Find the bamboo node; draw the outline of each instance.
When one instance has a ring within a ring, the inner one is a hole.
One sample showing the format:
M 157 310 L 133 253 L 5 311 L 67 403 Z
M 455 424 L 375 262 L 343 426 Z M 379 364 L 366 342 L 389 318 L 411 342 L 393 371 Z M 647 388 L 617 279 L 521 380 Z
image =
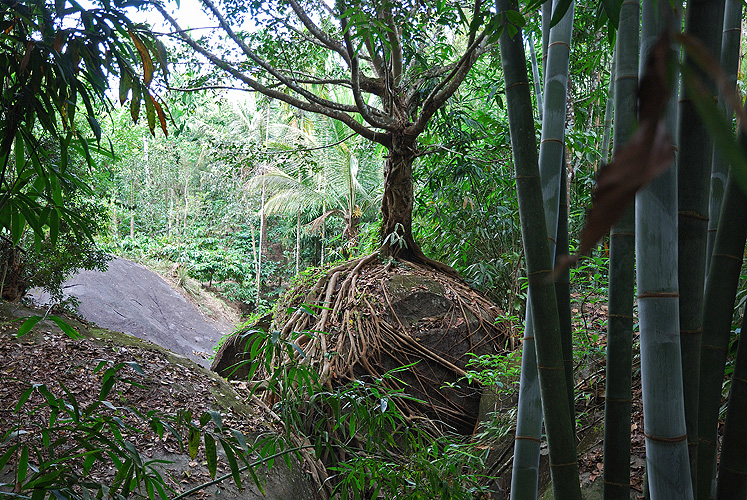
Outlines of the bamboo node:
M 530 436 L 524 436 L 516 435 L 515 438 L 515 440 L 526 440 L 533 441 L 539 443 L 542 441 L 538 438 Z
M 684 218 L 693 219 L 707 222 L 710 218 L 706 215 L 704 215 L 694 211 L 686 211 L 678 211 L 678 216 Z
M 651 298 L 679 298 L 679 292 L 646 292 L 637 296 L 638 299 Z
M 654 436 L 644 432 L 644 436 L 648 439 L 658 442 L 669 443 L 676 443 L 686 441 L 687 437 L 687 434 L 681 436 L 669 437 L 664 437 Z

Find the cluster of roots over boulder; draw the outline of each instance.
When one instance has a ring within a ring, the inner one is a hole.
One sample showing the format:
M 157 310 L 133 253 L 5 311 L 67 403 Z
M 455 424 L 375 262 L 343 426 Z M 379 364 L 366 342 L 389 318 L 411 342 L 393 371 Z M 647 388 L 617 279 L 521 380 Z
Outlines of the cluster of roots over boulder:
M 411 422 L 426 425 L 436 434 L 451 432 L 469 436 L 476 430 L 482 389 L 478 384 L 467 382 L 467 363 L 474 355 L 501 354 L 515 349 L 519 342 L 497 306 L 458 277 L 426 265 L 387 258 L 376 252 L 367 256 L 322 269 L 302 277 L 277 306 L 269 327 L 283 338 L 294 338 L 297 349 L 285 356 L 297 356 L 293 361 L 308 365 L 328 388 L 338 387 L 354 380 L 376 379 L 393 391 L 402 390 L 413 399 L 397 399 L 397 408 Z M 240 362 L 251 364 L 245 336 L 238 335 L 224 343 L 215 360 L 213 369 L 232 378 L 245 378 L 250 370 Z M 390 371 L 396 371 L 396 377 L 384 377 Z M 276 359 L 273 363 L 284 363 L 292 360 Z

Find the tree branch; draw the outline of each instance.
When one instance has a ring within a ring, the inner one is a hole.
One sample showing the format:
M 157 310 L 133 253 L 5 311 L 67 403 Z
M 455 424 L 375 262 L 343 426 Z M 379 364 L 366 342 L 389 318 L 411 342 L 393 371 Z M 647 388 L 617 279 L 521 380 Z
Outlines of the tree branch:
M 282 75 L 271 65 L 255 54 L 253 50 L 235 33 L 218 9 L 212 0 L 201 0 L 203 4 L 209 9 L 218 20 L 221 27 L 243 52 L 248 57 L 269 74 L 292 90 L 296 92 L 312 103 L 316 103 L 320 105 L 334 110 L 346 112 L 356 112 L 351 109 L 333 101 L 320 98 L 311 92 L 297 85 L 292 81 Z
M 297 0 L 289 0 L 290 5 L 295 13 L 310 33 L 326 47 L 338 53 L 348 65 L 350 64 L 349 55 L 346 51 L 342 43 L 333 39 L 322 30 L 310 19 Z
M 458 88 L 471 69 L 478 56 L 483 54 L 484 49 L 483 42 L 487 34 L 484 30 L 473 42 L 465 52 L 449 74 L 432 90 L 424 102 L 422 110 L 417 120 L 410 128 L 409 133 L 417 135 L 422 132 L 430 119 L 433 115 Z
M 350 32 L 346 19 L 342 18 L 341 21 L 344 39 L 350 59 L 351 80 L 353 85 L 352 88 L 354 99 L 362 117 L 373 126 L 387 130 L 394 130 L 394 125 L 389 117 L 375 116 L 372 108 L 367 105 L 363 99 L 361 94 L 360 77 L 360 70 L 358 58 L 354 53 L 353 45 L 350 36 Z
M 186 33 L 182 33 L 179 37 L 194 50 L 208 59 L 212 64 L 226 72 L 252 89 L 267 96 L 281 101 L 303 110 L 324 115 L 342 122 L 351 129 L 365 138 L 386 146 L 390 145 L 391 139 L 388 134 L 375 131 L 358 122 L 354 117 L 347 113 L 313 102 L 306 101 L 264 85 L 241 72 L 226 61 L 215 55 L 200 45 Z M 179 24 L 163 7 L 157 4 L 152 4 L 174 28 L 181 32 Z

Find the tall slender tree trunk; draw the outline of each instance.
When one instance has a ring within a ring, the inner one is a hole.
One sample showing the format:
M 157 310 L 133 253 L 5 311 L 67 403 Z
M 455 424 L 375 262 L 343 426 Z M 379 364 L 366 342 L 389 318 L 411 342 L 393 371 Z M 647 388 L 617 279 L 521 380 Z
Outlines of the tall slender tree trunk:
M 702 334 L 702 308 L 705 273 L 709 184 L 713 151 L 712 141 L 706 128 L 695 108 L 688 88 L 682 84 L 679 110 L 678 199 L 678 263 L 680 338 L 681 347 L 685 413 L 693 488 L 696 488 L 698 429 L 697 425 L 700 345 Z M 688 0 L 685 25 L 685 32 L 701 41 L 706 50 L 716 59 L 720 56 L 723 19 L 724 0 Z M 697 73 L 706 76 L 690 58 L 685 58 L 685 64 Z M 715 101 L 717 96 L 714 85 L 711 92 Z
M 710 498 L 717 450 L 719 412 L 721 403 L 721 390 L 730 336 L 734 305 L 747 235 L 747 199 L 730 174 L 727 183 L 719 225 L 714 243 L 714 248 L 707 280 L 703 306 L 704 322 L 700 364 L 700 384 L 699 389 L 697 495 L 698 500 Z M 740 142 L 745 152 L 747 143 L 744 133 L 740 133 Z
M 745 460 L 745 449 L 747 449 L 747 426 L 744 421 L 744 417 L 747 413 L 747 339 L 740 338 L 732 380 L 724 429 L 716 494 L 716 500 L 742 500 L 747 498 L 747 460 Z M 741 331 L 744 331 L 747 324 L 743 319 Z
M 725 5 L 721 55 L 721 65 L 731 84 L 732 89 L 736 88 L 737 76 L 740 55 L 741 41 L 742 0 L 726 0 Z M 718 225 L 728 172 L 728 164 L 714 148 L 711 175 L 709 207 L 708 234 L 706 248 L 706 273 L 710 268 L 710 261 Z M 724 96 L 719 93 L 719 106 L 731 120 L 734 112 L 729 105 Z
M 578 477 L 575 441 L 570 417 L 561 349 L 557 305 L 552 277 L 552 262 L 548 239 L 548 231 L 544 213 L 535 139 L 530 90 L 527 74 L 523 41 L 520 28 L 512 38 L 507 28 L 500 37 L 501 59 L 506 83 L 510 133 L 517 179 L 517 188 L 527 266 L 531 312 L 538 325 L 535 339 L 544 414 L 554 416 L 546 421 L 554 496 L 557 500 L 581 498 Z M 528 495 L 536 494 L 536 475 L 522 474 L 525 482 L 516 484 Z M 498 0 L 498 11 L 517 10 L 516 1 Z M 526 344 L 523 358 L 528 355 Z M 516 499 L 523 493 L 513 493 Z M 521 440 L 517 429 L 517 443 Z
M 682 369 L 680 348 L 677 267 L 677 178 L 675 169 L 669 169 L 636 194 L 635 220 L 641 364 L 647 469 L 651 499 L 656 500 L 689 500 L 693 499 L 682 392 Z M 643 7 L 641 41 L 641 65 L 643 70 L 649 52 L 663 30 L 667 28 L 667 21 L 676 17 L 667 2 L 644 0 Z M 669 102 L 667 126 L 670 131 L 675 130 L 677 97 L 674 91 Z M 671 59 L 676 59 L 676 54 L 672 51 Z
M 632 372 L 633 308 L 635 276 L 634 269 L 635 232 L 634 206 L 630 206 L 612 228 L 610 238 L 608 323 L 606 369 L 606 391 L 605 402 L 603 494 L 605 500 L 630 500 L 630 434 L 632 387 Z M 617 152 L 629 141 L 636 125 L 639 54 L 640 5 L 638 0 L 628 0 L 622 5 L 615 49 L 614 124 L 613 148 Z
M 613 60 L 610 73 L 610 78 L 607 101 L 605 107 L 603 130 L 603 137 L 600 154 L 601 160 L 601 164 L 604 165 L 609 162 L 609 158 L 611 134 L 614 106 L 615 85 L 616 81 L 616 52 L 614 49 L 612 57 Z
M 538 112 L 538 116 L 541 121 L 543 118 L 543 80 L 540 75 L 534 40 L 530 33 L 528 38 L 532 68 L 533 81 Z
M 573 16 L 572 6 L 561 22 L 549 31 L 549 45 L 546 51 L 544 102 L 542 137 L 538 162 L 542 185 L 544 216 L 546 222 L 545 235 L 549 239 L 551 255 L 555 255 L 555 242 L 557 238 L 559 201 L 564 159 L 565 100 L 567 87 L 568 63 Z M 535 337 L 538 321 L 534 313 L 531 293 L 527 305 L 523 350 L 512 483 L 512 499 L 536 496 L 539 453 L 542 425 L 540 379 L 537 375 L 537 361 Z M 568 391 L 568 413 L 573 416 L 572 386 Z M 550 22 L 550 15 L 545 16 L 543 10 L 543 25 Z M 517 187 L 519 178 L 517 169 Z

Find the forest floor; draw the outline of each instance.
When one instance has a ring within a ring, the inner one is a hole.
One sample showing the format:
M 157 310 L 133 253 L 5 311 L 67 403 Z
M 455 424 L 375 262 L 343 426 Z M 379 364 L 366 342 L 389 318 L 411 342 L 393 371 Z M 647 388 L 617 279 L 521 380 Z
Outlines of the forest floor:
M 174 496 L 210 480 L 203 447 L 193 460 L 174 436 L 167 431 L 161 438 L 152 431 L 148 419 L 137 415 L 133 409 L 143 414 L 153 412 L 166 423 L 177 413 L 191 412 L 194 422 L 206 411 L 220 411 L 224 426 L 245 433 L 248 442 L 252 436 L 279 431 L 277 425 L 260 404 L 254 404 L 238 394 L 228 382 L 184 356 L 177 355 L 150 342 L 117 332 L 95 327 L 68 317 L 66 321 L 84 338 L 69 339 L 52 320 L 42 321 L 29 333 L 18 339 L 17 334 L 22 318 L 38 312 L 14 304 L 0 303 L 0 435 L 17 426 L 28 433 L 22 439 L 35 444 L 48 413 L 43 392 L 37 389 L 19 411 L 16 406 L 25 390 L 32 384 L 43 384 L 54 397 L 63 399 L 72 407 L 85 408 L 97 398 L 103 384 L 103 371 L 124 362 L 114 389 L 105 399 L 110 402 L 94 412 L 91 418 L 117 414 L 129 428 L 121 434 L 137 449 L 142 461 L 165 460 L 170 463 L 158 466 Z M 244 478 L 245 490 L 239 491 L 230 478 L 193 494 L 194 498 L 257 499 L 313 499 L 313 491 L 296 465 L 290 474 L 281 461 L 269 471 L 258 469 L 256 474 L 264 481 L 265 496 L 254 486 L 248 474 Z M 93 469 L 88 479 L 111 485 L 116 471 L 110 466 Z M 12 459 L 10 465 L 0 472 L 0 483 L 12 483 L 15 470 Z M 218 455 L 218 476 L 230 472 L 225 455 Z M 75 433 L 62 430 L 57 436 L 75 442 Z M 139 371 L 126 364 L 136 362 Z M 103 363 L 104 369 L 97 372 L 96 367 Z M 105 426 L 100 432 L 106 434 L 110 431 Z M 108 438 L 116 442 L 114 434 Z

